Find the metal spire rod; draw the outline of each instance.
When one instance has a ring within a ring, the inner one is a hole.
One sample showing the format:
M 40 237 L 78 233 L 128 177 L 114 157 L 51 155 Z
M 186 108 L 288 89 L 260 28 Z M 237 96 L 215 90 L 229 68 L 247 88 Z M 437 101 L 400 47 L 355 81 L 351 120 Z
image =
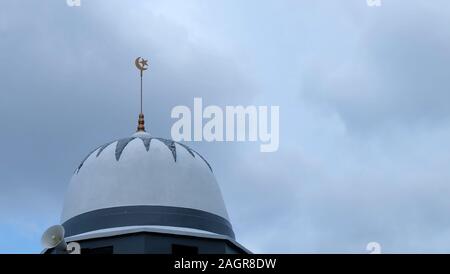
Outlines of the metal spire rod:
M 140 73 L 140 113 L 143 113 L 143 90 L 142 92 L 143 88 L 143 84 L 142 86 L 143 80 L 143 70 L 141 70 Z

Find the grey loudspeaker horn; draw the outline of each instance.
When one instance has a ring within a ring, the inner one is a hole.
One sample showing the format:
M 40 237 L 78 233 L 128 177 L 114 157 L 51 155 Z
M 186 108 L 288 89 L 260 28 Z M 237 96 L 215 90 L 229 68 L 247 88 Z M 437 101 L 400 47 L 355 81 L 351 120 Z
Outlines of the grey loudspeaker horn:
M 62 251 L 66 251 L 67 247 L 67 243 L 65 242 L 64 237 L 65 231 L 63 226 L 59 225 L 55 225 L 50 227 L 46 230 L 42 236 L 41 241 L 42 245 L 46 248 L 51 249 L 49 248 L 54 248 L 57 250 Z

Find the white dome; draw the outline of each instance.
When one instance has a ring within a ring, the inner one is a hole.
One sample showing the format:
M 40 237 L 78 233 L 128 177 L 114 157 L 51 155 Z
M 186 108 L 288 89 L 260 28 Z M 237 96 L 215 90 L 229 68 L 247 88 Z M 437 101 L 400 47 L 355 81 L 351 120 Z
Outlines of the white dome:
M 76 170 L 70 182 L 65 199 L 61 220 L 69 235 L 73 235 L 94 230 L 121 226 L 144 225 L 157 225 L 198 229 L 234 237 L 220 190 L 210 166 L 202 156 L 193 150 L 182 144 L 164 139 L 150 137 L 149 133 L 136 133 L 130 137 L 114 141 L 101 146 L 90 153 Z

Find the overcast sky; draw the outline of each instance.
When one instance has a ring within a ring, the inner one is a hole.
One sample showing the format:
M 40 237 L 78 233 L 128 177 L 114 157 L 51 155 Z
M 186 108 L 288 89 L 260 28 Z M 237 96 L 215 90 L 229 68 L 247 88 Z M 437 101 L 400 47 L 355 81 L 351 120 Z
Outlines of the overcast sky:
M 138 55 L 150 58 L 151 67 L 145 77 L 144 109 L 147 127 L 152 135 L 170 138 L 171 110 L 176 105 L 193 106 L 193 97 L 202 97 L 204 105 L 280 105 L 280 146 L 277 152 L 261 154 L 258 143 L 221 143 L 193 142 L 188 144 L 206 157 L 211 164 L 221 188 L 238 241 L 255 253 L 290 253 L 341 252 L 366 253 L 366 244 L 375 240 L 381 244 L 383 252 L 450 252 L 450 0 L 382 0 L 381 7 L 368 7 L 366 0 L 256 1 L 121 1 L 81 0 L 81 7 L 68 7 L 65 0 L 42 1 L 6 0 L 0 3 L 0 252 L 41 252 L 40 237 L 45 228 L 59 222 L 64 193 L 74 169 L 92 148 L 114 139 L 128 136 L 134 132 L 139 108 L 139 80 L 133 61 Z

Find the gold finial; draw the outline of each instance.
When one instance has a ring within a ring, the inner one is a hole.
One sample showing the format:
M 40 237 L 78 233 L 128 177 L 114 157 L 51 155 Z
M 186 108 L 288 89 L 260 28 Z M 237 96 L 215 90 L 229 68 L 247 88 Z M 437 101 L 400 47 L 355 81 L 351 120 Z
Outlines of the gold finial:
M 145 131 L 145 127 L 144 123 L 145 125 L 144 117 L 143 113 L 140 113 L 139 116 L 138 123 L 137 132 L 143 131 L 144 133 Z
M 135 63 L 136 67 L 140 70 L 140 88 L 140 112 L 138 121 L 138 125 L 137 130 L 138 132 L 142 131 L 145 132 L 144 120 L 144 116 L 142 108 L 142 85 L 143 71 L 147 70 L 149 65 L 148 64 L 148 60 L 143 59 L 142 57 L 138 57 L 137 59 L 136 57 Z

